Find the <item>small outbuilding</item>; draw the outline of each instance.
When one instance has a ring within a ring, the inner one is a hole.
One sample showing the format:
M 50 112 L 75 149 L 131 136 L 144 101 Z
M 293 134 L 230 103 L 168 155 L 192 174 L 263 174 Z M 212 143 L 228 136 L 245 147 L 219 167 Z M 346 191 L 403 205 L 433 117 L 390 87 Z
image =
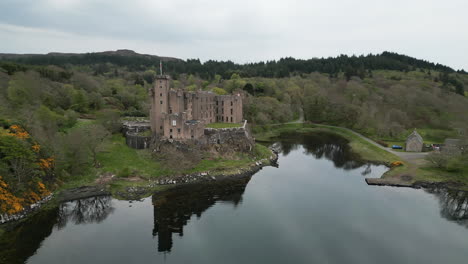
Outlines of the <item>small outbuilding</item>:
M 424 143 L 423 139 L 415 129 L 408 137 L 406 141 L 406 146 L 405 150 L 408 152 L 421 152 L 423 149 L 423 143 Z

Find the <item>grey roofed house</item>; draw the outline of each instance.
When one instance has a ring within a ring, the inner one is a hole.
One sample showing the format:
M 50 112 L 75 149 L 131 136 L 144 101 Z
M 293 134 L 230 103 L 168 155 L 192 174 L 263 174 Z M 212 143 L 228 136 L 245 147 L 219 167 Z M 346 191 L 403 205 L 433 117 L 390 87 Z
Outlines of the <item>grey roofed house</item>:
M 406 141 L 406 146 L 405 150 L 409 152 L 421 152 L 423 148 L 423 139 L 415 129 L 408 137 Z

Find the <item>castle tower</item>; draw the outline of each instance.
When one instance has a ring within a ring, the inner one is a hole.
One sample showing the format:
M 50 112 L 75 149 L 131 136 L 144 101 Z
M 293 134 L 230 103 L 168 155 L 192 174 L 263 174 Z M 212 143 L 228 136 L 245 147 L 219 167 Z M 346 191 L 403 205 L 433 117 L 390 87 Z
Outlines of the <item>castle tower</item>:
M 158 75 L 155 79 L 153 88 L 150 93 L 151 101 L 151 108 L 150 112 L 151 128 L 154 135 L 163 136 L 164 126 L 163 118 L 169 111 L 169 89 L 170 77 L 167 75 Z

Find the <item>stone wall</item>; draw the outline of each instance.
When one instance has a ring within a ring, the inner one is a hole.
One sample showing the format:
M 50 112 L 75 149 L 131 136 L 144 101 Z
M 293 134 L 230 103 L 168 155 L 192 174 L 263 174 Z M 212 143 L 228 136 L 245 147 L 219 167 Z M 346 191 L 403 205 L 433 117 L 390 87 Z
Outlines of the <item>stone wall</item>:
M 151 131 L 150 122 L 140 122 L 124 121 L 122 131 L 126 139 L 126 144 L 130 147 L 136 149 L 142 149 L 149 148 L 151 144 L 150 145 L 152 137 L 151 138 L 149 131 Z M 145 135 L 142 134 L 145 133 Z
M 204 124 L 199 122 L 193 123 L 187 122 L 183 122 L 183 117 L 178 114 L 172 114 L 166 121 L 165 127 L 168 131 L 164 133 L 164 138 L 158 138 L 161 140 L 166 140 L 169 142 L 187 141 L 187 143 L 191 143 L 208 148 L 215 146 L 216 150 L 227 152 L 231 151 L 242 152 L 251 151 L 255 144 L 246 121 L 241 127 L 224 128 L 204 128 Z M 145 131 L 150 131 L 150 127 L 149 122 L 132 122 L 128 121 L 123 123 L 123 132 L 126 138 L 126 144 L 130 147 L 137 149 L 151 148 L 152 135 Z
M 204 138 L 202 139 L 202 143 L 208 145 L 223 145 L 233 149 L 235 151 L 241 151 L 243 152 L 252 150 L 255 144 L 255 142 L 251 135 L 249 128 L 245 120 L 243 127 L 224 128 L 220 128 L 216 129 L 212 128 L 204 128 Z
M 125 136 L 126 140 L 126 144 L 130 147 L 136 149 L 145 149 L 150 147 L 152 137 L 150 136 L 142 136 L 135 133 L 127 132 Z

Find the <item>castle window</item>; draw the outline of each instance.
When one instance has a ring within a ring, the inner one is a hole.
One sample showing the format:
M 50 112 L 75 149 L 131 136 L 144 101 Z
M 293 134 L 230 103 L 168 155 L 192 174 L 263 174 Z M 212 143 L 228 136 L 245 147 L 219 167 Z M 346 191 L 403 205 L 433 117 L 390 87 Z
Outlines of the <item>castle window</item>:
M 172 109 L 171 110 L 170 108 L 169 113 L 172 114 Z M 232 113 L 231 112 L 231 114 L 232 114 Z
M 176 120 L 172 120 L 172 126 L 176 126 L 177 123 Z
M 179 134 L 181 131 L 181 129 L 179 128 L 177 130 Z
M 233 109 L 230 109 L 231 115 L 233 115 Z
M 230 117 L 231 120 L 231 124 L 233 121 L 233 117 L 231 115 L 231 119 Z
M 231 100 L 231 106 L 233 106 L 233 102 Z
M 170 135 L 170 139 L 174 138 L 172 137 L 174 136 Z
M 160 104 L 163 104 L 163 101 L 161 99 Z
M 160 126 L 161 131 L 163 128 L 163 126 Z
M 172 133 L 172 131 L 174 130 L 170 129 L 170 133 Z
M 162 97 L 162 93 L 160 93 L 160 97 Z
M 161 84 L 160 88 L 162 89 L 163 88 Z

